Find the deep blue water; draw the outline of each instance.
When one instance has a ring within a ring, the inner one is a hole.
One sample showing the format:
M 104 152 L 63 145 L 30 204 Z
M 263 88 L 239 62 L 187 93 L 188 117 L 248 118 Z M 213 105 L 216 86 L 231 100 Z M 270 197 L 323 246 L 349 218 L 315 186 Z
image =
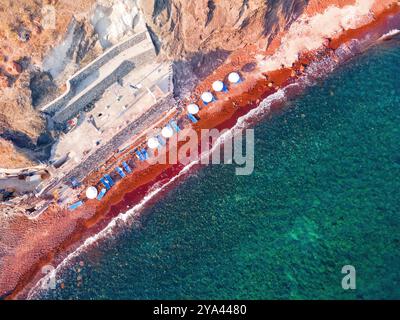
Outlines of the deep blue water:
M 255 128 L 255 172 L 249 176 L 235 176 L 234 166 L 226 165 L 206 167 L 188 178 L 155 205 L 147 209 L 140 221 L 140 226 L 132 226 L 111 239 L 104 240 L 74 261 L 74 265 L 62 274 L 64 286 L 48 293 L 42 298 L 73 299 L 235 299 L 300 299 L 304 298 L 341 299 L 355 299 L 400 298 L 400 195 L 400 108 L 399 67 L 400 49 L 398 43 L 386 43 L 355 59 L 290 103 L 288 109 L 282 114 L 258 124 Z M 341 267 L 348 264 L 353 265 L 357 272 L 357 290 L 344 291 L 341 287 Z M 81 259 L 86 264 L 82 267 L 77 264 Z

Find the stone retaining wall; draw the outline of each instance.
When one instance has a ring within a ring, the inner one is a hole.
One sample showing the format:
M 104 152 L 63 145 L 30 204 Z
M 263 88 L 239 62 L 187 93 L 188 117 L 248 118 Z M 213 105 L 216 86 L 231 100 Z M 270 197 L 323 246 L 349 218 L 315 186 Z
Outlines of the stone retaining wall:
M 66 92 L 62 95 L 48 104 L 41 108 L 41 111 L 50 115 L 53 115 L 59 111 L 74 97 L 76 93 L 76 89 L 83 80 L 96 71 L 112 59 L 124 51 L 133 46 L 138 44 L 143 41 L 145 41 L 148 36 L 148 32 L 143 32 L 134 36 L 122 43 L 116 45 L 108 50 L 103 54 L 88 65 L 75 74 L 66 82 L 67 88 Z
M 119 67 L 101 81 L 78 99 L 69 105 L 65 106 L 65 108 L 59 111 L 54 115 L 53 120 L 58 123 L 62 123 L 71 118 L 75 116 L 82 110 L 91 102 L 102 95 L 106 89 L 118 80 L 124 77 L 136 67 L 138 67 L 143 63 L 149 62 L 156 57 L 155 51 L 152 49 L 141 54 L 130 60 L 125 61 L 121 63 Z

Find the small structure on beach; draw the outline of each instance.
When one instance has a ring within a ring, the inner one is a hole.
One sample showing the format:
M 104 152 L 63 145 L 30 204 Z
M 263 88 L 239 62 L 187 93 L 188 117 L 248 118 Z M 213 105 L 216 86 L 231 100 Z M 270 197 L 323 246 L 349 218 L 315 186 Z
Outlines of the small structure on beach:
M 145 159 L 141 151 L 137 149 L 134 151 L 137 157 L 140 161 L 144 161 Z
M 107 181 L 111 187 L 115 185 L 113 184 L 115 184 L 113 180 L 109 174 L 106 174 L 104 177 Z
M 132 170 L 128 164 L 124 161 L 123 163 L 122 161 L 122 165 L 125 170 L 128 174 L 133 172 L 132 171 Z
M 198 121 L 198 119 L 192 114 L 188 113 L 188 115 L 187 115 L 189 119 L 192 123 L 197 123 Z
M 107 191 L 105 188 L 102 188 L 100 192 L 97 197 L 97 201 L 98 199 L 99 201 L 103 198 Z
M 108 190 L 112 187 L 111 186 L 107 180 L 103 177 L 100 179 L 100 181 L 106 188 L 106 190 Z
M 149 156 L 147 151 L 144 147 L 144 149 L 141 149 L 141 152 L 144 158 L 144 160 L 148 160 L 149 158 Z
M 122 168 L 118 167 L 115 168 L 117 169 L 115 169 L 117 173 L 122 177 L 120 178 L 125 178 L 126 176 L 127 175 L 123 172 Z
M 156 136 L 158 137 L 156 137 L 158 141 L 161 146 L 165 146 L 166 144 L 165 140 L 159 135 Z

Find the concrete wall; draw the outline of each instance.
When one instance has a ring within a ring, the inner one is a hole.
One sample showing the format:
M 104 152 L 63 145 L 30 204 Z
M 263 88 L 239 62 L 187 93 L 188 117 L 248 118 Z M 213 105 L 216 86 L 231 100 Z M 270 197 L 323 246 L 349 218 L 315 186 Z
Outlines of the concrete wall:
M 65 93 L 40 109 L 43 112 L 52 115 L 59 111 L 74 97 L 76 93 L 76 89 L 82 81 L 90 75 L 95 72 L 109 61 L 127 49 L 143 41 L 145 41 L 148 36 L 148 32 L 143 32 L 133 36 L 124 42 L 116 45 L 108 50 L 103 54 L 71 77 L 66 83 L 67 89 Z
M 118 68 L 96 85 L 90 90 L 84 94 L 71 104 L 66 106 L 55 114 L 53 118 L 54 122 L 62 123 L 71 118 L 75 116 L 82 110 L 92 101 L 99 97 L 104 93 L 107 88 L 118 80 L 124 77 L 136 67 L 145 62 L 149 62 L 156 57 L 155 50 L 149 50 L 137 56 L 133 59 L 122 62 Z

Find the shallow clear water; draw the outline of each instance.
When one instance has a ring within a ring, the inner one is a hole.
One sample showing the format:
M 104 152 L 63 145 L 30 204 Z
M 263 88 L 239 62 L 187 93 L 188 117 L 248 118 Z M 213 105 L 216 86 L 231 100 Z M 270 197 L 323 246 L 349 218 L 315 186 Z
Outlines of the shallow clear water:
M 400 45 L 387 43 L 357 58 L 289 104 L 290 108 L 282 114 L 259 124 L 255 129 L 255 170 L 252 176 L 235 176 L 234 166 L 215 166 L 204 168 L 184 181 L 161 201 L 145 212 L 140 227 L 132 227 L 118 235 L 115 239 L 107 239 L 78 258 L 73 267 L 62 274 L 65 287 L 49 292 L 42 298 L 85 299 L 184 299 L 188 298 L 217 299 L 291 299 L 314 298 L 353 299 L 400 298 L 400 196 L 400 90 L 398 81 Z M 353 265 L 357 272 L 357 290 L 344 291 L 341 287 L 341 267 L 348 264 Z M 80 260 L 85 262 L 84 268 L 77 264 Z

